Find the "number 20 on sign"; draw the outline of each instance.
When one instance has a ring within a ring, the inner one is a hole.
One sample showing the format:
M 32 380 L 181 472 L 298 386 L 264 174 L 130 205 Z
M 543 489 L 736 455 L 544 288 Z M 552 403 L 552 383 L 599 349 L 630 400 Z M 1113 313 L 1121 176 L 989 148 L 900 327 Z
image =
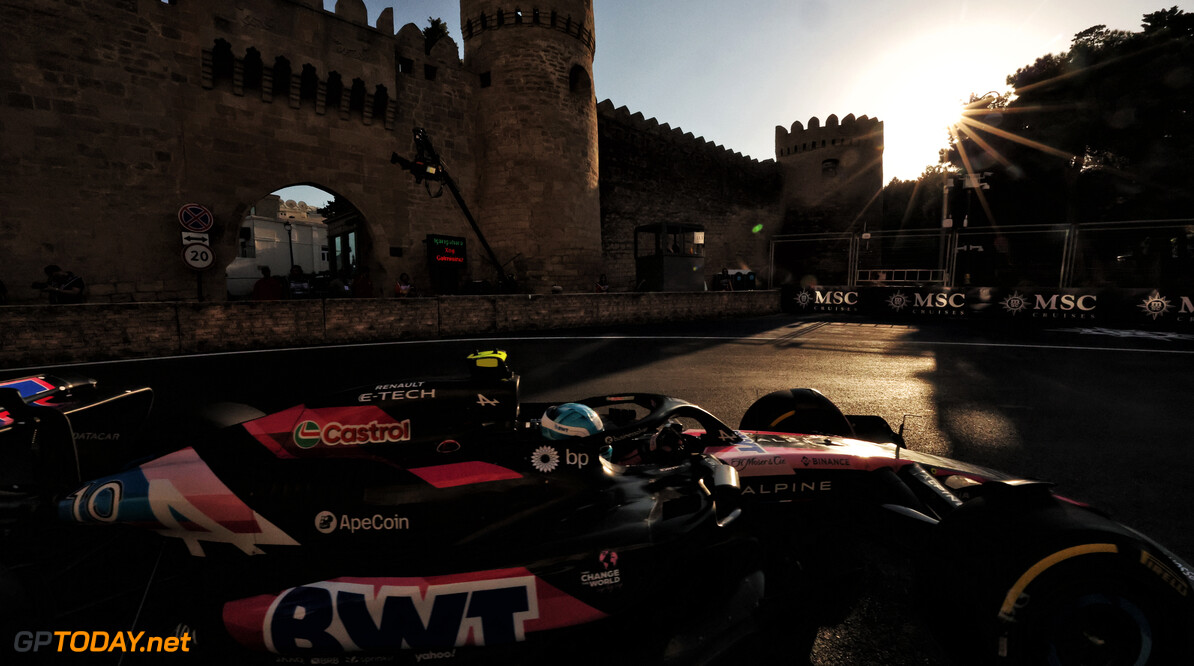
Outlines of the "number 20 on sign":
M 193 243 L 185 245 L 182 250 L 182 257 L 187 266 L 195 270 L 204 270 L 212 266 L 214 259 L 214 255 L 210 247 L 205 244 Z

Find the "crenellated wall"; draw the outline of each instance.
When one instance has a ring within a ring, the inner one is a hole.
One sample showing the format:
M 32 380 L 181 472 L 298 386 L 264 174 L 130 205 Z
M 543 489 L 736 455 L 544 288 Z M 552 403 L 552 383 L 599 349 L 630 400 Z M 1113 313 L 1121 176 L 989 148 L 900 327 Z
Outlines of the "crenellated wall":
M 775 130 L 776 158 L 782 170 L 784 183 L 783 205 L 785 217 L 784 232 L 792 233 L 876 228 L 881 216 L 879 196 L 882 188 L 883 122 L 864 116 L 857 118 L 850 114 L 840 121 L 836 115 L 827 116 L 824 126 L 816 116 L 809 119 L 807 128 L 797 120 L 788 129 L 778 125 Z
M 634 227 L 661 221 L 700 224 L 706 228 L 705 260 L 701 271 L 707 281 L 724 268 L 754 270 L 761 284 L 767 280 L 769 238 L 778 231 L 782 221 L 780 202 L 782 189 L 778 166 L 772 159 L 760 162 L 684 131 L 605 101 L 598 105 L 601 169 L 602 249 L 608 278 L 615 289 L 635 288 Z
M 433 199 L 388 160 L 392 151 L 413 155 L 411 127 L 427 127 L 464 192 L 477 207 L 473 95 L 477 78 L 460 63 L 455 44 L 447 38 L 428 51 L 420 29 L 408 24 L 395 36 L 389 11 L 373 26 L 365 25 L 361 0 L 340 0 L 333 15 L 314 0 L 211 0 L 204 2 L 34 0 L 0 4 L 6 35 L 0 42 L 0 127 L 5 135 L 0 145 L 0 276 L 15 303 L 34 301 L 39 295 L 26 286 L 53 262 L 86 278 L 92 301 L 146 301 L 224 297 L 223 269 L 237 253 L 237 230 L 247 209 L 271 191 L 294 184 L 313 184 L 345 198 L 361 211 L 359 256 L 372 268 L 377 292 L 389 291 L 398 272 L 426 275 L 423 238 L 428 233 L 469 236 L 471 230 L 450 198 Z M 216 257 L 215 268 L 199 274 L 182 263 L 178 209 L 191 201 L 208 207 L 216 220 L 209 238 Z

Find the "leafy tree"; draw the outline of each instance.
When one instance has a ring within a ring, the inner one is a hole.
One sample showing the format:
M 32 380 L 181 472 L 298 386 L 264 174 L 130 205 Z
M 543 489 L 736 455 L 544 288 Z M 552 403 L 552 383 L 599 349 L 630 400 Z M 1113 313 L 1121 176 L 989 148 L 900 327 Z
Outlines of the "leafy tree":
M 988 172 L 986 194 L 991 225 L 1190 217 L 1194 211 L 1194 171 L 1187 156 L 1194 145 L 1194 17 L 1175 7 L 1144 15 L 1142 32 L 1116 31 L 1099 24 L 1076 34 L 1067 53 L 1045 55 L 1007 78 L 1015 96 L 977 99 L 966 110 L 946 159 L 963 173 Z
M 426 55 L 429 55 L 434 47 L 440 40 L 449 36 L 449 32 L 446 23 L 439 18 L 429 17 L 428 20 L 429 24 L 422 32 L 425 42 L 424 47 Z

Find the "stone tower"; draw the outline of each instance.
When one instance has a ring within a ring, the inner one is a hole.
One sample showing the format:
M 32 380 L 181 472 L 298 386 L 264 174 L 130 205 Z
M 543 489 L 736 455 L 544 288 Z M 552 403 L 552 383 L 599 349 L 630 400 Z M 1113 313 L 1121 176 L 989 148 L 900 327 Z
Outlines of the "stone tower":
M 776 159 L 783 172 L 785 222 L 784 233 L 877 229 L 881 214 L 879 194 L 882 189 L 883 123 L 876 119 L 850 114 L 840 121 L 836 115 L 829 115 L 823 127 L 817 117 L 810 118 L 807 129 L 797 120 L 789 129 L 776 126 Z
M 538 6 L 499 0 L 461 0 L 461 20 L 466 68 L 478 77 L 476 93 L 477 218 L 500 262 L 530 291 L 543 293 L 558 285 L 569 291 L 587 291 L 602 271 L 596 104 L 593 86 L 594 22 L 591 0 L 542 0 Z

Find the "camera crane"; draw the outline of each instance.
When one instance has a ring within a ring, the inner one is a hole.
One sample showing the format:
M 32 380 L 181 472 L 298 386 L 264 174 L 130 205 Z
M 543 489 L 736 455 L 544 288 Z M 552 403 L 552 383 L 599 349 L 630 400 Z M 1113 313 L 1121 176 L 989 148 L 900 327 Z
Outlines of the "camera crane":
M 458 187 L 434 148 L 426 131 L 422 128 L 417 127 L 413 129 L 413 136 L 416 147 L 416 155 L 413 160 L 406 159 L 394 152 L 391 156 L 391 164 L 397 164 L 414 176 L 416 183 L 423 183 L 432 198 L 437 198 L 442 195 L 445 185 L 452 194 L 491 262 L 498 272 L 500 285 L 503 291 L 510 293 L 517 291 L 517 287 L 512 278 L 507 275 L 503 266 L 490 246 L 466 204 Z M 431 186 L 432 182 L 439 183 L 439 189 L 433 192 Z

